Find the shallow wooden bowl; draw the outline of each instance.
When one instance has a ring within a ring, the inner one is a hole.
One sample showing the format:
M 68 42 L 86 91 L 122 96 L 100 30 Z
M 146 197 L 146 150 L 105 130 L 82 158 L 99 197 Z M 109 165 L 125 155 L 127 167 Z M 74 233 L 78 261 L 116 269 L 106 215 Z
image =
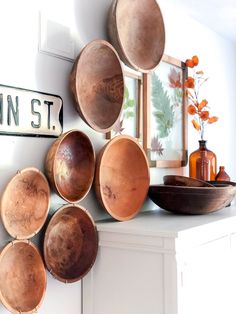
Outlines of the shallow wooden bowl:
M 93 265 L 97 256 L 98 244 L 98 237 L 96 228 L 92 218 L 85 209 L 76 205 L 65 205 L 54 214 L 50 221 L 45 234 L 44 243 L 44 257 L 47 268 L 54 277 L 60 281 L 65 282 L 74 282 L 79 280 L 86 275 Z
M 177 213 L 188 214 L 205 214 L 219 210 L 227 206 L 231 202 L 235 195 L 236 191 L 236 187 L 231 186 L 217 187 L 200 187 L 178 186 L 158 185 L 154 185 L 149 187 L 149 196 L 154 203 L 163 209 L 173 212 Z
M 147 72 L 154 69 L 159 63 L 164 53 L 165 39 L 165 31 L 163 17 L 159 6 L 155 0 L 134 0 L 130 1 L 124 0 L 114 0 L 110 10 L 108 24 L 108 31 L 111 42 L 118 52 L 123 62 L 138 71 Z
M 111 130 L 118 119 L 122 110 L 124 95 L 124 79 L 122 67 L 117 53 L 113 47 L 107 42 L 103 40 L 95 40 L 88 44 L 82 51 L 74 64 L 70 78 L 70 86 L 75 99 L 75 105 L 77 110 L 84 121 L 95 130 L 99 132 L 105 133 Z
M 36 246 L 28 241 L 20 241 L 16 240 L 8 244 L 2 251 L 0 255 L 0 299 L 3 304 L 13 314 L 23 313 L 27 314 L 36 312 L 42 303 L 46 288 L 46 274 L 43 261 Z
M 91 142 L 87 135 L 80 131 L 76 130 L 71 130 L 64 134 L 55 141 L 49 150 L 45 162 L 45 167 L 47 176 L 54 190 L 64 199 L 69 202 L 76 202 L 83 199 L 86 196 L 90 189 L 93 181 L 95 168 L 95 153 Z
M 201 180 L 189 177 L 177 175 L 167 175 L 163 177 L 164 184 L 167 185 L 181 186 L 204 187 L 211 187 L 215 186 L 206 181 Z
M 10 181 L 4 191 L 1 200 L 1 215 L 2 221 L 8 233 L 13 237 L 17 239 L 28 239 L 35 235 L 41 228 L 45 222 L 48 214 L 50 202 L 50 190 L 48 182 L 44 174 L 35 168 L 25 168 L 17 173 Z
M 144 151 L 134 138 L 127 136 L 117 136 L 110 141 L 101 151 L 99 155 L 96 167 L 95 182 L 95 189 L 98 199 L 110 215 L 114 218 L 121 221 L 133 218 L 139 211 L 144 202 L 148 191 L 149 183 L 149 169 L 147 160 Z

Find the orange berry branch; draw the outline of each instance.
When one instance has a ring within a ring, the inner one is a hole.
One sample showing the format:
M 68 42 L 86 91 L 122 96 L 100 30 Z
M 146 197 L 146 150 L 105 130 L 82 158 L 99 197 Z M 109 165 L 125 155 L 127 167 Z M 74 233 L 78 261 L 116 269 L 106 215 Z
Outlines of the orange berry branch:
M 196 71 L 196 67 L 199 62 L 198 56 L 193 56 L 192 59 L 187 59 L 185 63 L 188 68 L 193 68 L 193 76 L 188 76 L 185 82 L 186 91 L 186 95 L 188 100 L 188 113 L 193 116 L 192 123 L 194 127 L 200 134 L 202 140 L 203 140 L 205 127 L 207 124 L 211 124 L 217 121 L 218 117 L 214 116 L 210 116 L 210 115 L 207 99 L 199 100 L 199 91 L 202 85 L 209 79 L 204 77 L 204 71 Z

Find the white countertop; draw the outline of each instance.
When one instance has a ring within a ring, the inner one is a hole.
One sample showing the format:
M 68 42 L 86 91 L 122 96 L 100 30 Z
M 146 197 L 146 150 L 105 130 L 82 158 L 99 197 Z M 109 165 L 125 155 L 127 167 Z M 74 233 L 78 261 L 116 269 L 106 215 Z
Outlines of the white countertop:
M 157 209 L 152 211 L 140 213 L 134 218 L 128 221 L 120 222 L 113 220 L 109 220 L 97 222 L 97 228 L 99 232 L 104 232 L 128 234 L 150 236 L 173 237 L 178 238 L 190 232 L 194 231 L 204 233 L 210 232 L 211 229 L 214 229 L 214 233 L 224 229 L 230 231 L 234 227 L 236 231 L 236 205 L 231 206 L 223 209 L 216 212 L 204 215 L 183 215 L 170 213 L 161 209 Z

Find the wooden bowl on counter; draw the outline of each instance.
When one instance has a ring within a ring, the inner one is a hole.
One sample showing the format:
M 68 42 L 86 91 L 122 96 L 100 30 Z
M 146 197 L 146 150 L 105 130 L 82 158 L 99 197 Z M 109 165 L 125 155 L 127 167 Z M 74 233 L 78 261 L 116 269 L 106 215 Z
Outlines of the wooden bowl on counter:
M 149 175 L 149 169 L 147 159 L 143 150 L 136 140 L 129 136 L 120 135 L 112 139 L 104 147 L 99 154 L 96 166 L 95 183 L 95 189 L 98 199 L 109 214 L 114 218 L 121 221 L 133 218 L 139 211 L 144 202 L 147 195 L 150 180 Z
M 7 245 L 2 251 L 0 255 L 0 299 L 2 303 L 11 313 L 16 314 L 20 313 L 25 314 L 35 313 L 42 303 L 46 288 L 46 273 L 43 261 L 38 250 L 35 245 L 28 241 L 22 241 L 15 240 Z
M 86 275 L 93 265 L 97 256 L 98 244 L 98 237 L 96 228 L 93 219 L 85 209 L 79 206 L 68 204 L 59 209 L 52 217 L 47 227 L 44 239 L 44 257 L 47 268 L 54 277 L 60 281 L 65 282 L 74 282 L 79 280 Z
M 48 214 L 50 203 L 50 190 L 48 182 L 44 174 L 37 169 L 32 167 L 26 168 L 18 172 L 8 183 L 2 195 L 1 202 L 1 215 L 2 221 L 8 233 L 13 237 L 17 239 L 28 239 L 35 235 L 42 227 L 46 220 Z
M 72 203 L 80 201 L 86 196 L 90 189 L 93 181 L 95 168 L 95 153 L 91 141 L 85 133 L 77 130 L 72 130 L 65 133 L 55 141 L 49 150 L 45 162 L 45 167 L 47 176 L 52 186 L 58 195 L 67 201 Z
M 152 201 L 161 208 L 171 212 L 185 214 L 205 214 L 219 210 L 225 207 L 230 204 L 234 197 L 236 192 L 236 187 L 231 186 L 215 187 L 200 187 L 178 186 L 158 185 L 154 185 L 149 187 L 149 196 Z
M 154 69 L 159 63 L 164 53 L 165 41 L 165 29 L 162 14 L 159 6 L 156 0 L 134 0 L 130 1 L 124 0 L 114 0 L 110 10 L 108 24 L 108 31 L 111 42 L 118 52 L 123 62 L 136 70 L 143 72 L 148 72 Z
M 212 187 L 215 186 L 206 181 L 201 180 L 189 177 L 177 175 L 165 175 L 163 178 L 164 184 L 167 185 L 180 186 L 205 187 Z
M 107 42 L 103 40 L 96 40 L 89 43 L 82 51 L 74 64 L 70 78 L 70 86 L 75 99 L 75 105 L 77 110 L 82 118 L 90 127 L 99 132 L 105 133 L 111 130 L 118 119 L 121 113 L 123 107 L 124 93 L 124 77 L 122 67 L 117 53 L 113 47 Z

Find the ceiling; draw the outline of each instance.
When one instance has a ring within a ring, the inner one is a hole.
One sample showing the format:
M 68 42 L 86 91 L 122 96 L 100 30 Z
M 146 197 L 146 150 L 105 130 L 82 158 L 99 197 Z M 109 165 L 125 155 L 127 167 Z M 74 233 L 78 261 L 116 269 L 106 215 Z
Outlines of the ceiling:
M 223 36 L 235 42 L 236 44 L 236 0 L 175 0 L 174 2 L 191 16 L 203 24 L 209 27 Z

